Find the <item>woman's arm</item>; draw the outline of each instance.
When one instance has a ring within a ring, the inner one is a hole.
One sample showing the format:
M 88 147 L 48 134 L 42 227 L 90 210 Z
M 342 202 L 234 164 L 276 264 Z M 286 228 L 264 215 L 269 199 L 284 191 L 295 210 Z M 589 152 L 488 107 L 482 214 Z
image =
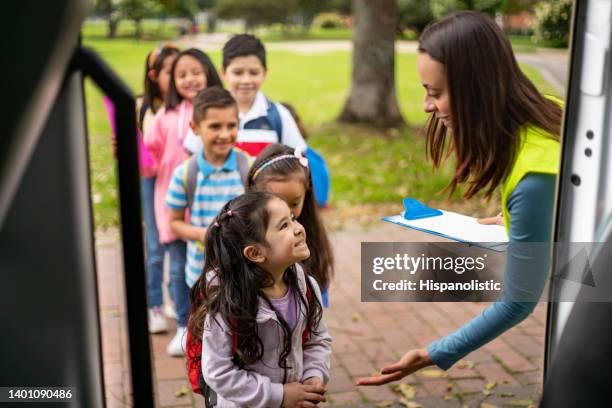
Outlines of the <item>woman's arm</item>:
M 429 356 L 433 362 L 441 368 L 446 369 L 470 352 L 480 347 L 523 320 L 532 312 L 544 288 L 549 268 L 549 247 L 554 199 L 555 175 L 528 174 L 518 185 L 510 197 L 508 203 L 508 209 L 510 213 L 510 238 L 504 275 L 504 293 L 501 300 L 497 301 L 479 315 L 453 333 L 431 343 L 427 348 Z
M 382 376 L 361 379 L 357 382 L 362 385 L 379 385 L 399 379 L 426 366 L 434 364 L 446 370 L 464 356 L 480 347 L 523 320 L 531 313 L 537 302 L 545 284 L 549 268 L 549 252 L 544 249 L 550 248 L 550 237 L 552 225 L 552 214 L 554 202 L 555 175 L 529 174 L 517 186 L 508 201 L 508 209 L 510 213 L 510 242 L 504 274 L 504 293 L 502 299 L 496 302 L 476 317 L 453 333 L 433 342 L 425 349 L 411 350 L 398 362 L 382 369 Z

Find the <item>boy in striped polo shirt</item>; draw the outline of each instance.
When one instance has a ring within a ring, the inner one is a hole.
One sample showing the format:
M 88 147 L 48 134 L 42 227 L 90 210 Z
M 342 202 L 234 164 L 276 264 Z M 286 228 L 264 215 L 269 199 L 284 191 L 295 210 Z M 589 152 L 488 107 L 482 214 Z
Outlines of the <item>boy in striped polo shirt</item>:
M 200 92 L 193 100 L 193 118 L 190 124 L 194 133 L 202 139 L 203 145 L 202 151 L 197 153 L 174 170 L 165 202 L 170 209 L 170 223 L 173 232 L 187 242 L 186 283 L 192 287 L 201 275 L 204 264 L 204 239 L 206 230 L 223 205 L 228 201 L 244 192 L 244 179 L 248 170 L 248 162 L 245 154 L 234 148 L 238 130 L 238 112 L 236 102 L 227 91 L 215 86 Z M 185 221 L 185 211 L 189 207 L 189 222 Z

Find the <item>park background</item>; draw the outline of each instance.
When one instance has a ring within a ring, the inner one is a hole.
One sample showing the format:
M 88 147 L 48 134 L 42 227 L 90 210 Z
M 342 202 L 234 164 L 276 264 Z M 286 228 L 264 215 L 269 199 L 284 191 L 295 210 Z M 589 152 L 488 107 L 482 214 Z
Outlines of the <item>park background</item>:
M 111 15 L 125 16 L 118 21 L 114 38 L 108 38 L 108 22 L 96 7 L 96 18 L 88 19 L 83 28 L 83 43 L 97 51 L 137 95 L 142 93 L 145 56 L 161 42 L 173 41 L 182 47 L 195 45 L 207 52 L 219 68 L 221 57 L 220 48 L 229 33 L 241 32 L 248 26 L 250 31 L 261 37 L 268 47 L 269 73 L 262 90 L 274 100 L 289 102 L 294 105 L 310 133 L 308 143 L 325 155 L 332 177 L 332 205 L 344 218 L 367 217 L 390 205 L 395 211 L 403 198 L 409 195 L 435 205 L 455 208 L 464 206 L 482 216 L 489 210 L 495 214 L 499 204 L 476 199 L 474 203 L 463 203 L 459 191 L 447 202 L 443 190 L 449 180 L 453 164 L 452 160 L 437 173 L 432 173 L 431 164 L 425 160 L 424 141 L 421 131 L 427 117 L 422 108 L 424 93 L 416 72 L 414 45 L 410 51 L 402 52 L 402 45 L 419 35 L 415 28 L 403 28 L 396 40 L 395 76 L 397 100 L 406 125 L 383 130 L 363 123 L 349 124 L 336 121 L 349 94 L 351 84 L 350 15 L 350 2 L 329 2 L 341 4 L 312 18 L 315 25 L 306 30 L 302 25 L 276 23 L 272 17 L 259 22 L 217 21 L 216 33 L 207 33 L 206 23 L 197 24 L 198 35 L 178 37 L 180 28 L 190 18 L 206 21 L 206 17 L 196 13 L 191 17 L 140 20 L 140 30 L 124 8 L 140 6 L 144 16 L 164 13 L 161 4 L 174 2 L 126 1 L 117 4 Z M 109 142 L 110 129 L 98 89 L 87 83 L 88 122 L 91 146 L 93 196 L 97 226 L 106 227 L 118 225 L 116 182 L 111 146 Z M 516 53 L 537 53 L 539 49 L 533 41 L 532 28 L 528 26 L 512 31 L 528 35 L 510 35 Z M 559 96 L 560 92 L 544 80 L 536 68 L 522 63 L 521 68 L 542 92 Z M 246 10 L 248 3 L 264 10 L 277 1 L 242 1 Z M 283 47 L 283 42 L 302 43 L 298 51 L 288 51 L 291 47 Z M 339 52 L 336 47 L 325 47 L 325 41 L 335 45 L 342 42 L 348 46 Z M 423 7 L 430 5 L 428 1 L 401 1 L 397 3 L 423 3 Z M 507 2 L 490 0 L 471 2 L 489 4 Z M 219 0 L 217 6 L 237 1 Z M 238 8 L 237 13 L 231 16 L 237 19 L 242 11 Z M 191 2 L 175 0 L 176 4 Z M 430 13 L 425 22 L 434 17 Z
M 563 97 L 563 80 L 547 71 L 545 61 L 565 64 L 572 1 L 494 0 L 383 0 L 372 2 L 364 0 L 286 0 L 98 0 L 82 30 L 82 44 L 97 51 L 137 95 L 142 93 L 145 55 L 162 43 L 170 41 L 181 48 L 195 46 L 208 53 L 219 68 L 223 43 L 234 33 L 251 32 L 263 39 L 268 51 L 268 75 L 262 90 L 273 100 L 289 102 L 295 107 L 309 133 L 308 143 L 325 156 L 332 178 L 331 204 L 323 213 L 337 256 L 337 281 L 344 291 L 332 291 L 332 306 L 327 317 L 334 339 L 336 383 L 330 383 L 330 406 L 454 406 L 534 406 L 540 393 L 545 308 L 539 307 L 533 317 L 504 336 L 516 341 L 496 341 L 476 359 L 463 361 L 463 367 L 444 373 L 435 370 L 407 378 L 403 387 L 358 390 L 351 384 L 356 376 L 366 375 L 411 347 L 420 347 L 455 328 L 483 309 L 487 304 L 411 304 L 359 305 L 359 242 L 411 239 L 396 226 L 382 225 L 380 217 L 400 212 L 402 199 L 410 195 L 433 206 L 478 216 L 492 215 L 499 211 L 499 197 L 486 200 L 480 195 L 468 201 L 461 199 L 461 189 L 450 198 L 444 190 L 455 164 L 451 158 L 435 173 L 426 158 L 423 128 L 427 118 L 421 107 L 424 93 L 416 72 L 416 39 L 427 23 L 457 9 L 474 9 L 490 14 L 506 31 L 524 72 L 543 93 Z M 108 406 L 129 406 L 129 391 L 126 387 L 124 309 L 117 235 L 119 221 L 115 162 L 112 152 L 111 131 L 99 90 L 87 79 L 86 98 L 94 216 L 97 230 L 103 328 L 116 327 L 115 335 L 103 330 Z M 402 123 L 385 123 L 365 119 L 339 120 L 350 94 L 354 67 L 352 37 L 361 26 L 355 23 L 356 8 L 361 8 L 361 15 L 382 14 L 396 22 L 390 31 L 395 48 L 392 70 Z M 187 390 L 181 361 L 164 357 L 165 336 L 153 336 L 158 398 L 161 406 L 192 406 L 198 399 Z M 412 315 L 418 323 L 411 325 L 413 344 L 401 330 L 390 344 L 393 350 L 372 355 L 364 344 L 377 338 L 372 334 L 385 329 L 379 323 L 394 325 Z M 343 327 L 347 330 L 334 332 L 333 327 Z

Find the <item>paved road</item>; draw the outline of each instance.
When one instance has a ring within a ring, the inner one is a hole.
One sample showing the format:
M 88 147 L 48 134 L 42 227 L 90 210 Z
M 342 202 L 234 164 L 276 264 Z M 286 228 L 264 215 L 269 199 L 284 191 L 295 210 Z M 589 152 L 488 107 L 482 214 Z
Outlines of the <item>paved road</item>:
M 354 386 L 355 380 L 393 361 L 410 348 L 423 347 L 431 341 L 454 330 L 482 311 L 488 305 L 483 303 L 361 303 L 360 242 L 375 241 L 383 242 L 424 241 L 432 236 L 381 222 L 373 227 L 365 229 L 355 227 L 335 232 L 331 235 L 337 266 L 336 278 L 330 292 L 331 306 L 324 314 L 333 339 L 331 380 L 328 386 L 328 407 L 401 407 L 399 395 L 386 386 L 367 388 Z M 540 398 L 546 309 L 545 303 L 540 303 L 533 314 L 525 321 L 489 344 L 467 356 L 463 365 L 457 365 L 444 373 L 437 370 L 422 372 L 408 377 L 402 382 L 411 386 L 415 395 L 409 400 L 425 408 L 476 408 L 484 402 L 498 407 L 515 406 L 526 407 Z M 120 246 L 117 237 L 106 235 L 97 239 L 98 273 L 107 407 L 130 407 L 128 351 L 125 327 L 125 311 Z M 201 398 L 191 394 L 185 376 L 184 359 L 167 357 L 165 347 L 172 335 L 168 334 L 151 336 L 154 360 L 156 395 L 160 407 L 203 407 Z

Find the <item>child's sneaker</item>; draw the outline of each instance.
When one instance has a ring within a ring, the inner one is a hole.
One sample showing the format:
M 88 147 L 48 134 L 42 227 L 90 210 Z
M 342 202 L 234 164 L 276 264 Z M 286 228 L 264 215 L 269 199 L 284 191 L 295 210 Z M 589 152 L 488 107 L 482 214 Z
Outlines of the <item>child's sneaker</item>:
M 149 333 L 163 333 L 168 331 L 168 325 L 165 317 L 164 316 L 160 307 L 154 307 L 148 309 L 148 317 Z
M 171 319 L 175 319 L 175 321 L 177 317 L 174 305 L 168 302 L 164 304 L 164 308 L 163 311 L 166 317 Z
M 175 357 L 180 357 L 185 355 L 186 345 L 186 340 L 187 336 L 186 335 L 187 327 L 183 327 L 179 326 L 175 335 L 167 347 L 166 350 L 169 355 Z

